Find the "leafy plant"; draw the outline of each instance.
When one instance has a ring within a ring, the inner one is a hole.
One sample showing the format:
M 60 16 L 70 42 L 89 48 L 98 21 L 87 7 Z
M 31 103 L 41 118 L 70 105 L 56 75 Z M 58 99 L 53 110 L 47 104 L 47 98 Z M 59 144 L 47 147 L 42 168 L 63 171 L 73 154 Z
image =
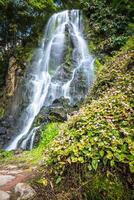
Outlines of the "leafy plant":
M 133 69 L 128 67 L 132 65 L 133 61 L 131 60 L 133 56 L 133 52 L 129 51 L 122 50 L 119 54 L 110 60 L 103 68 L 100 72 L 92 90 L 86 102 L 85 106 L 82 107 L 78 113 L 71 118 L 68 122 L 64 124 L 64 129 L 60 131 L 60 134 L 52 144 L 46 151 L 46 153 L 48 156 L 47 161 L 48 165 L 53 167 L 53 172 L 57 175 L 65 172 L 66 166 L 80 163 L 81 164 L 87 164 L 89 170 L 94 171 L 99 170 L 99 167 L 116 169 L 118 172 L 118 167 L 120 164 L 125 167 L 129 165 L 129 169 L 130 173 L 134 173 L 134 153 L 133 122 L 133 111 L 132 104 L 133 106 L 132 89 L 132 85 Z

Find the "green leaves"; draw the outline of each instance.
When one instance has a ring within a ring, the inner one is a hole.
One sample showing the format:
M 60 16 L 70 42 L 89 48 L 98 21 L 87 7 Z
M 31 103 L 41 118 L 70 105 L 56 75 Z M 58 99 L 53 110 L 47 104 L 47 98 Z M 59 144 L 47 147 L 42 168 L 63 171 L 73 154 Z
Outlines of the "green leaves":
M 113 168 L 115 165 L 115 161 L 113 160 L 110 161 L 110 166 Z
M 105 56 L 111 56 L 123 46 L 127 40 L 130 35 L 133 35 L 133 16 L 132 14 L 134 10 L 132 3 L 129 1 L 126 3 L 123 2 L 126 0 L 120 1 L 120 3 L 119 4 L 117 0 L 116 2 L 115 0 L 116 4 L 114 4 L 110 1 L 109 3 L 105 1 L 101 1 L 91 0 L 92 1 L 85 0 L 81 0 L 81 6 L 87 14 L 87 17 L 90 18 L 88 27 L 89 26 L 90 27 L 88 32 L 90 44 L 89 47 L 96 55 L 96 52 L 98 56 L 103 62 Z M 115 5 L 120 5 L 119 7 L 117 6 L 115 10 Z M 123 5 L 123 10 L 122 7 L 122 3 Z M 128 25 L 129 23 L 129 27 L 128 29 Z
M 38 10 L 42 11 L 44 11 L 42 10 L 47 8 L 48 10 L 51 9 L 55 9 L 55 5 L 53 0 L 28 0 L 28 4 L 32 6 L 33 7 Z
M 107 151 L 106 159 L 107 158 L 108 159 L 112 159 L 113 155 L 111 151 Z
M 0 90 L 5 84 L 5 82 L 8 65 L 10 54 L 14 55 L 17 59 L 17 63 L 21 63 L 20 67 L 24 68 L 23 63 L 27 63 L 27 62 L 31 61 L 31 53 L 33 56 L 33 51 L 37 46 L 39 43 L 40 39 L 42 36 L 43 30 L 46 23 L 51 14 L 53 14 L 58 8 L 53 0 L 25 0 L 27 1 L 21 0 L 0 0 L 0 38 L 1 42 L 0 55 Z
M 131 173 L 134 173 L 134 161 L 133 161 L 129 163 L 129 168 Z
M 99 152 L 100 156 L 103 157 L 104 155 L 104 151 L 102 150 L 100 151 Z
M 132 135 L 133 127 L 132 110 L 131 106 L 134 98 L 131 98 L 131 90 L 129 92 L 128 88 L 132 85 L 133 78 L 130 73 L 125 71 L 130 61 L 133 54 L 129 52 L 126 54 L 123 49 L 121 53 L 115 57 L 104 66 L 99 75 L 90 94 L 92 97 L 90 104 L 86 103 L 80 110 L 77 114 L 72 117 L 65 123 L 63 128 L 60 132 L 59 137 L 52 144 L 48 151 L 49 153 L 48 157 L 54 164 L 53 169 L 56 173 L 60 173 L 62 166 L 62 171 L 63 173 L 67 166 L 82 165 L 86 165 L 89 171 L 97 171 L 98 168 L 113 168 L 117 169 L 119 165 L 124 166 L 129 165 L 131 173 L 134 173 L 134 167 L 133 163 L 134 157 L 134 140 Z M 129 96 L 127 95 L 130 92 Z M 61 163 L 65 163 L 62 165 Z
M 56 180 L 56 184 L 58 184 L 62 181 L 62 177 L 60 176 L 58 176 Z
M 5 0 L 0 0 L 0 5 L 5 5 Z
M 97 159 L 93 159 L 92 162 L 92 167 L 96 172 L 98 165 L 98 160 Z

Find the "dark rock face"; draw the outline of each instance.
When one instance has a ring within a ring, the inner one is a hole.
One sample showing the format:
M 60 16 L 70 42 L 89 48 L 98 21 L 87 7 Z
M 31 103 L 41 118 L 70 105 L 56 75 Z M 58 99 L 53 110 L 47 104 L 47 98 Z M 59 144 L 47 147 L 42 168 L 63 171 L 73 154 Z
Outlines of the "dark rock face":
M 0 127 L 0 135 L 2 135 L 6 134 L 7 130 L 5 127 Z
M 0 121 L 0 149 L 1 149 L 3 148 L 5 144 L 7 144 L 11 138 L 11 137 L 13 133 L 13 131 L 12 126 L 13 128 L 14 121 L 12 117 L 13 116 L 8 116 L 10 117 L 1 118 Z
M 16 105 L 17 107 L 16 101 L 15 99 L 17 95 L 16 95 L 18 87 L 23 77 L 25 69 L 25 66 L 23 62 L 23 64 L 18 63 L 17 59 L 13 56 L 9 58 L 9 64 L 6 79 L 6 85 L 4 89 L 3 90 L 3 94 L 1 99 L 0 100 L 0 106 L 2 103 L 2 108 L 3 106 L 6 111 L 6 113 L 7 113 L 5 117 L 0 118 L 0 149 L 4 147 L 9 141 L 14 133 L 13 129 L 15 122 L 15 117 L 11 115 L 14 113 L 12 112 L 14 109 Z M 16 108 L 15 110 L 17 110 Z
M 66 120 L 67 120 L 67 115 L 74 111 L 78 109 L 77 105 L 73 106 L 69 105 L 69 101 L 68 100 L 63 98 L 62 96 L 61 98 L 54 100 L 54 101 L 51 106 L 47 107 L 43 107 L 38 116 L 36 117 L 35 124 L 47 123 L 52 122 L 58 122 L 56 121 L 62 122 Z
M 34 124 L 35 127 L 42 124 L 42 125 L 38 131 L 36 133 L 35 142 L 35 146 L 37 146 L 40 139 L 41 129 L 41 127 L 49 123 L 54 122 L 63 122 L 67 120 L 67 116 L 70 115 L 71 115 L 71 113 L 79 109 L 78 105 L 72 106 L 69 104 L 69 100 L 65 99 L 62 96 L 61 98 L 54 100 L 51 106 L 47 107 L 43 107 L 39 114 L 36 118 Z

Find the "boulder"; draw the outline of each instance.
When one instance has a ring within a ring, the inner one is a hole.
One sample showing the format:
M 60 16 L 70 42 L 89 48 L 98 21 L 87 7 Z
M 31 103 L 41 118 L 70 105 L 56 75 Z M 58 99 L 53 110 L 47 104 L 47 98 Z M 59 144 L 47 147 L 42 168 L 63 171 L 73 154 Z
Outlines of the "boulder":
M 5 127 L 0 127 L 0 135 L 2 135 L 6 134 L 7 130 Z
M 10 195 L 6 192 L 0 190 L 0 200 L 9 200 L 10 199 Z
M 11 175 L 0 175 L 0 186 L 2 186 L 6 185 L 6 184 L 14 179 L 15 179 L 15 177 Z
M 16 199 L 17 200 L 34 200 L 35 196 L 36 198 L 36 193 L 33 189 L 32 187 L 25 183 L 18 183 L 15 188 L 14 191 Z
M 8 144 L 9 140 L 10 140 L 12 135 L 13 135 L 14 131 L 13 132 L 14 122 L 13 118 L 10 114 L 9 116 L 6 116 L 0 119 L 0 149 L 3 149 L 5 146 L 5 144 Z

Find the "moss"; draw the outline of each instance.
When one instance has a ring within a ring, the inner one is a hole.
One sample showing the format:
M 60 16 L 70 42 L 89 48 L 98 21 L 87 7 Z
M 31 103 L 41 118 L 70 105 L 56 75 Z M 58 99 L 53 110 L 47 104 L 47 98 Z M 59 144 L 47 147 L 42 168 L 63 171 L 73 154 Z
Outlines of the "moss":
M 39 144 L 39 146 L 38 147 L 33 149 L 33 150 L 26 152 L 25 151 L 22 157 L 21 160 L 24 160 L 26 164 L 27 163 L 32 164 L 36 164 L 40 161 L 43 160 L 43 154 L 44 150 L 54 139 L 58 134 L 59 132 L 59 123 L 51 123 L 43 127 L 42 131 L 41 132 L 41 138 Z
M 5 150 L 0 150 L 0 160 L 8 160 L 12 159 L 13 153 L 14 152 L 3 151 Z
M 90 41 L 89 44 L 89 49 L 91 53 L 94 53 L 96 49 L 96 45 L 92 42 L 94 41 Z
M 126 43 L 123 47 L 122 49 L 126 51 L 130 50 L 134 50 L 134 36 L 133 36 L 129 37 L 129 38 Z
M 41 133 L 41 138 L 39 144 L 39 146 L 30 151 L 19 152 L 21 153 L 21 157 L 17 157 L 17 160 L 16 157 L 16 152 L 11 151 L 9 152 L 2 150 L 0 152 L 0 164 L 3 165 L 14 163 L 18 164 L 29 165 L 35 165 L 39 163 L 39 161 L 43 160 L 44 159 L 44 155 L 43 154 L 44 150 L 54 139 L 58 134 L 59 132 L 60 123 L 50 123 L 42 128 Z
M 100 59 L 96 59 L 95 62 L 95 73 L 97 74 L 102 70 L 103 66 L 99 60 Z

